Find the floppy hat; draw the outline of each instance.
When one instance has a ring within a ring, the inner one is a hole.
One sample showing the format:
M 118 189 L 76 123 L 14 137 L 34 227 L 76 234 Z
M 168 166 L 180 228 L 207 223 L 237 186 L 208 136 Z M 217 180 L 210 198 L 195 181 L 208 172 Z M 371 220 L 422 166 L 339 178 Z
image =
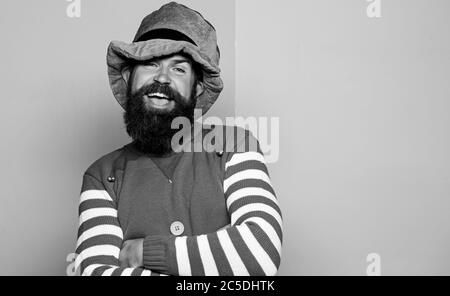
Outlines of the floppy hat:
M 120 41 L 112 41 L 109 45 L 107 52 L 107 63 L 110 86 L 117 101 L 125 109 L 127 99 L 127 83 L 123 78 L 133 63 L 176 53 L 183 53 L 188 55 L 202 67 L 204 91 L 197 99 L 196 108 L 201 108 L 204 115 L 217 99 L 223 88 L 223 83 L 220 76 L 219 60 L 220 56 L 215 29 L 200 13 L 176 2 L 170 2 L 147 16 L 143 20 L 132 43 L 128 43 Z

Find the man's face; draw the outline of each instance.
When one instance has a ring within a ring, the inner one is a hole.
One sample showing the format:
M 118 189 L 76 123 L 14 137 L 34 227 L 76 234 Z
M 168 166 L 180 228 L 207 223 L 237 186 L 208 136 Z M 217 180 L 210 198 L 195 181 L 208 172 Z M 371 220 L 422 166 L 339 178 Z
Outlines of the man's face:
M 150 112 L 161 114 L 172 111 L 175 107 L 177 100 L 181 100 L 178 103 L 185 105 L 189 105 L 194 96 L 198 95 L 199 89 L 193 90 L 199 86 L 194 86 L 195 79 L 195 75 L 191 61 L 187 58 L 178 54 L 176 54 L 168 57 L 155 58 L 144 63 L 136 65 L 131 76 L 130 87 L 131 94 L 135 94 L 141 92 L 144 105 L 146 109 Z
M 191 60 L 181 55 L 177 54 L 147 61 L 135 66 L 130 76 L 124 78 L 128 79 L 128 99 L 124 116 L 127 132 L 133 139 L 140 150 L 147 153 L 156 154 L 165 154 L 171 151 L 171 138 L 178 131 L 171 128 L 172 119 L 180 116 L 187 117 L 192 123 L 196 99 L 203 91 L 203 84 L 197 80 Z

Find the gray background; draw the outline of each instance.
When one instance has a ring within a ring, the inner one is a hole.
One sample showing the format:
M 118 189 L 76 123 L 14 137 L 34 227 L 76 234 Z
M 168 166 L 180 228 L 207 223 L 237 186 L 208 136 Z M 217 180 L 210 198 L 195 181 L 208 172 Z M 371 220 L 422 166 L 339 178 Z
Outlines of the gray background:
M 226 87 L 218 103 L 209 114 L 280 117 L 280 159 L 268 167 L 284 214 L 284 243 L 280 275 L 364 275 L 367 267 L 366 255 L 373 252 L 381 255 L 382 275 L 450 275 L 450 120 L 448 114 L 450 110 L 450 2 L 443 0 L 382 0 L 382 18 L 370 19 L 366 14 L 367 1 L 361 0 L 299 0 L 267 1 L 256 0 L 224 1 L 182 1 L 201 11 L 217 28 L 222 54 L 221 64 Z M 129 142 L 122 123 L 122 111 L 110 92 L 106 74 L 105 53 L 109 40 L 131 40 L 142 17 L 164 1 L 82 0 L 82 18 L 70 20 L 65 13 L 67 1 L 6 1 L 1 2 L 0 31 L 2 36 L 0 77 L 2 94 L 1 125 L 1 171 L 2 204 L 0 208 L 0 274 L 65 275 L 66 255 L 74 250 L 77 222 L 77 207 L 82 173 L 93 160 Z

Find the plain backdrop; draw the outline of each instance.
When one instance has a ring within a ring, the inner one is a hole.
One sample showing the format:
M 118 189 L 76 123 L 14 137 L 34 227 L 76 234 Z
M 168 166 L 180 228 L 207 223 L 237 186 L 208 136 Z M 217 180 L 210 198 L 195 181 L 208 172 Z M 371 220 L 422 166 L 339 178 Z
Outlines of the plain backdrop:
M 381 18 L 369 18 L 365 12 L 369 2 L 362 0 L 283 0 L 279 1 L 257 0 L 191 0 L 182 2 L 201 12 L 217 29 L 222 56 L 221 65 L 225 88 L 220 98 L 208 115 L 280 118 L 279 160 L 269 165 L 269 171 L 283 211 L 284 225 L 283 257 L 279 275 L 366 275 L 368 253 L 380 254 L 382 275 L 450 275 L 450 82 L 450 2 L 443 0 L 381 0 Z M 4 0 L 1 5 L 0 15 L 1 145 L 0 263 L 0 275 L 66 275 L 67 254 L 74 252 L 78 219 L 77 209 L 83 171 L 97 158 L 128 143 L 129 139 L 123 127 L 122 110 L 111 94 L 106 73 L 106 49 L 110 40 L 131 41 L 143 17 L 165 2 L 158 0 L 111 0 L 81 1 L 81 18 L 69 18 L 66 14 L 67 0 L 22 1 Z

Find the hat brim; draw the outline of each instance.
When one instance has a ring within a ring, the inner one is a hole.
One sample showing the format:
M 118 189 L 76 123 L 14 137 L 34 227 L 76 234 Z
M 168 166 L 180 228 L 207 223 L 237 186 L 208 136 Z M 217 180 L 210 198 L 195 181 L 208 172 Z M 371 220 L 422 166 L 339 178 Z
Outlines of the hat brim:
M 127 100 L 127 83 L 124 78 L 124 72 L 130 71 L 130 62 L 134 62 L 145 61 L 156 57 L 160 57 L 177 53 L 183 53 L 187 54 L 203 68 L 203 77 L 204 91 L 197 99 L 196 108 L 202 109 L 202 114 L 205 114 L 217 99 L 223 88 L 223 83 L 220 77 L 220 68 L 216 65 L 194 45 L 185 41 L 179 41 L 164 39 L 153 39 L 151 40 L 131 43 L 127 43 L 120 41 L 112 41 L 108 47 L 107 56 L 108 75 L 111 89 L 118 103 L 125 109 Z

